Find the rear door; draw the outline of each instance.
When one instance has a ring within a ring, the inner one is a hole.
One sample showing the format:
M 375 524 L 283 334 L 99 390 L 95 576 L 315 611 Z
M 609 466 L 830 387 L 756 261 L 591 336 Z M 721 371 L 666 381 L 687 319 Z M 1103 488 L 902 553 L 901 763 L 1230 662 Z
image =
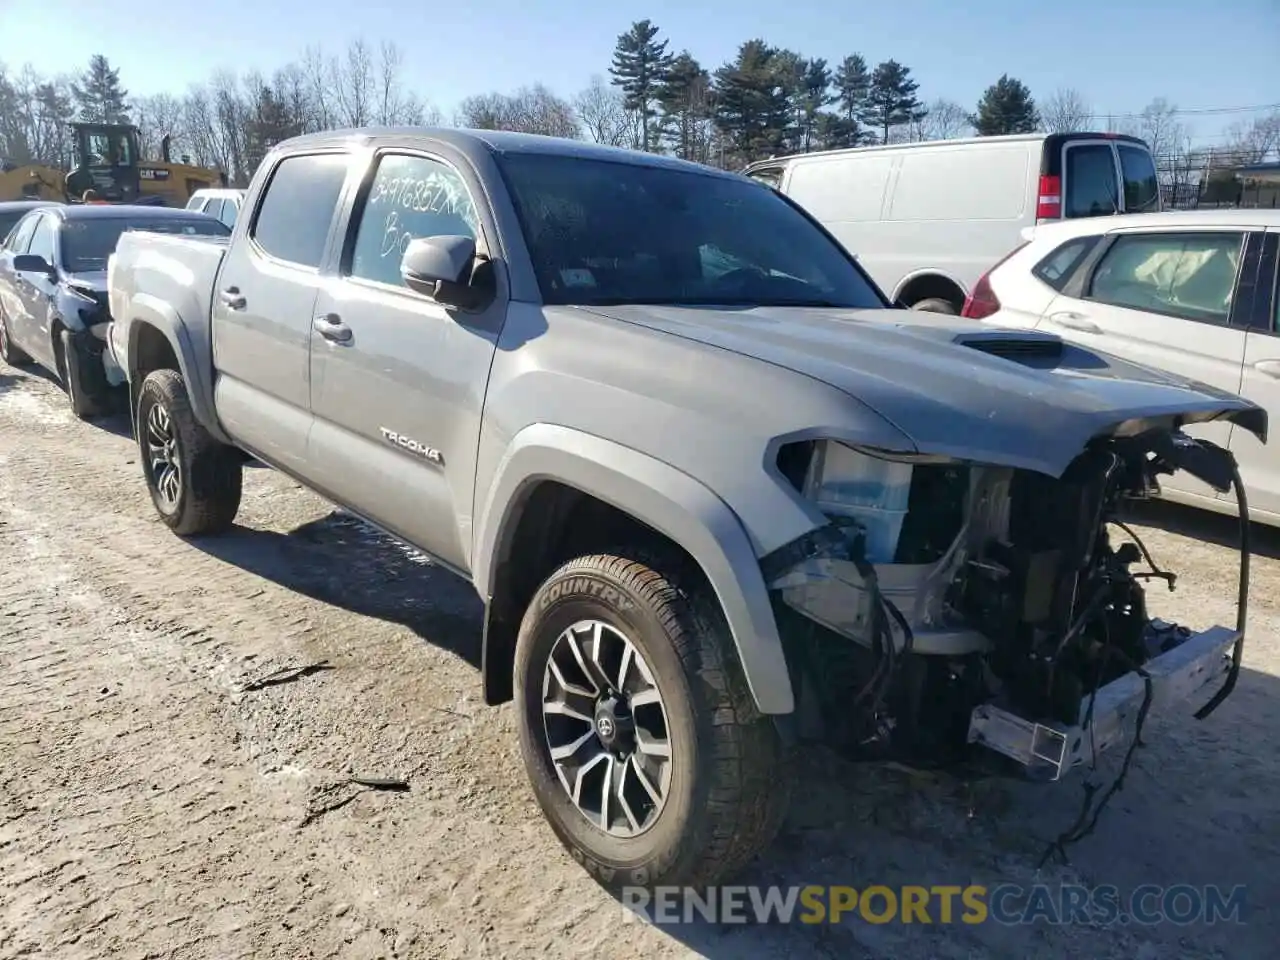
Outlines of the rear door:
M 219 416 L 231 434 L 257 454 L 280 467 L 301 473 L 306 467 L 306 443 L 311 421 L 309 348 L 321 265 L 325 259 L 351 159 L 348 152 L 331 150 L 289 155 L 276 161 L 258 198 L 254 215 L 235 232 L 213 291 L 213 350 L 217 380 L 215 386 Z
M 18 274 L 13 268 L 13 257 L 27 252 L 39 215 L 29 215 L 12 230 L 0 255 L 0 308 L 4 313 L 9 336 L 19 346 L 24 346 L 25 337 L 23 332 L 26 328 L 26 305 L 23 288 L 27 281 L 24 275 Z
M 27 353 L 49 371 L 56 371 L 57 366 L 52 344 L 50 328 L 54 297 L 57 289 L 57 280 L 47 274 L 28 271 L 17 273 L 21 281 L 17 286 L 22 308 L 19 342 Z M 43 215 L 37 222 L 27 250 L 28 255 L 42 257 L 48 264 L 56 266 L 58 258 L 56 237 L 58 222 L 53 216 Z
M 1122 204 L 1117 159 L 1112 141 L 1103 139 L 1066 140 L 1062 148 L 1061 179 L 1061 217 L 1065 219 L 1111 215 L 1120 212 Z
M 1130 361 L 1181 375 L 1233 393 L 1239 393 L 1247 333 L 1232 311 L 1247 232 L 1241 228 L 1198 228 L 1194 229 L 1128 231 L 1111 233 L 1081 272 L 1050 305 L 1039 328 Z M 1219 496 L 1214 489 L 1183 473 L 1167 480 L 1165 486 L 1184 493 L 1211 498 Z M 1232 427 L 1224 423 L 1196 425 L 1187 432 L 1229 446 Z
M 1238 428 L 1232 431 L 1231 449 L 1239 465 L 1251 506 L 1275 514 L 1280 514 L 1280 443 L 1275 439 L 1280 433 L 1280 280 L 1277 275 L 1280 246 L 1280 227 L 1252 235 L 1250 251 L 1245 260 L 1239 294 L 1243 313 L 1248 303 L 1246 345 L 1241 394 L 1266 409 L 1270 420 L 1271 443 L 1265 446 L 1249 432 Z

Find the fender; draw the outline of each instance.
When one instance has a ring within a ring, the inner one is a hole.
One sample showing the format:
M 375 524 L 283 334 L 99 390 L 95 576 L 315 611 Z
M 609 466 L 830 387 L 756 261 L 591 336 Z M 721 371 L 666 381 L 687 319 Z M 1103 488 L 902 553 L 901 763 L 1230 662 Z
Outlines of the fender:
M 561 426 L 534 423 L 517 433 L 495 473 L 477 532 L 473 581 L 487 601 L 494 593 L 495 561 L 514 532 L 526 494 L 541 480 L 550 479 L 567 484 L 632 515 L 676 542 L 700 565 L 722 607 L 750 689 L 759 710 L 765 714 L 788 714 L 794 710 L 794 698 L 787 665 L 768 593 L 753 545 L 737 516 L 718 496 L 696 479 L 648 455 L 608 440 Z
M 186 383 L 193 412 L 200 423 L 217 439 L 228 444 L 232 442 L 222 429 L 217 418 L 213 398 L 211 353 L 210 348 L 198 349 L 188 327 L 169 304 L 149 294 L 138 292 L 129 300 L 130 319 L 128 335 L 128 372 L 133 390 L 141 385 L 132 383 L 134 373 L 137 369 L 137 353 L 141 322 L 153 326 L 164 335 L 177 359 L 179 371 Z

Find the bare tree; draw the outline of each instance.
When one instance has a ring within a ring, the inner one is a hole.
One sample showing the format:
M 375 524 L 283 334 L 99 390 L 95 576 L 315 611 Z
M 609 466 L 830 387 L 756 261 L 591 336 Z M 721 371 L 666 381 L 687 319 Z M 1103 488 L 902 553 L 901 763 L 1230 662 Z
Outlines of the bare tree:
M 182 148 L 184 112 L 183 103 L 172 94 L 163 93 L 155 95 L 135 97 L 133 102 L 135 122 L 139 128 L 140 149 L 143 157 L 154 160 L 162 160 L 162 141 L 165 136 L 171 137 L 171 153 L 179 152 Z
M 558 97 L 541 83 L 530 87 L 523 87 L 511 95 L 492 93 L 467 97 L 459 106 L 458 125 L 479 129 L 507 130 L 573 139 L 581 137 L 581 130 L 572 105 Z
M 923 111 L 909 122 L 890 129 L 889 143 L 908 143 L 952 139 L 973 134 L 973 127 L 968 111 L 955 102 L 940 98 L 928 105 L 927 112 Z
M 1276 111 L 1248 122 L 1239 122 L 1230 126 L 1227 130 L 1227 144 L 1226 149 L 1240 165 L 1258 164 L 1267 161 L 1280 147 L 1280 111 Z
M 594 75 L 589 86 L 578 94 L 574 102 L 574 107 L 588 137 L 594 142 L 610 146 L 631 146 L 636 140 L 638 126 L 637 117 L 625 108 L 623 95 L 613 86 L 605 82 L 601 75 Z
M 1163 98 L 1156 98 L 1135 118 L 1123 124 L 1122 131 L 1144 139 L 1158 163 L 1182 145 L 1190 132 L 1178 119 L 1178 108 Z
M 334 95 L 338 124 L 343 127 L 357 128 L 370 125 L 374 121 L 376 92 L 375 87 L 375 70 L 372 56 L 367 43 L 362 37 L 350 42 L 344 58 L 331 58 L 329 65 L 329 77 Z
M 1081 93 L 1073 88 L 1060 88 L 1039 105 L 1040 120 L 1046 132 L 1061 133 L 1079 131 L 1087 129 L 1091 118 L 1091 108 Z

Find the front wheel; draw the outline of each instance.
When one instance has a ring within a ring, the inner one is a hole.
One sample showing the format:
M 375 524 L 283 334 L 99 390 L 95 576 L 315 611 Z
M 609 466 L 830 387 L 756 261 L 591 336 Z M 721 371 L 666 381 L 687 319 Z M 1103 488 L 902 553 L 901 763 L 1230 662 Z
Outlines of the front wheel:
M 524 616 L 517 643 L 514 678 L 521 748 L 536 798 L 562 844 L 601 884 L 616 892 L 624 886 L 696 885 L 713 883 L 739 869 L 772 840 L 785 812 L 789 790 L 780 738 L 770 718 L 758 714 L 738 663 L 733 642 L 714 594 L 679 557 L 651 557 L 628 551 L 577 558 L 560 568 L 539 588 Z
M 83 357 L 70 331 L 64 329 L 60 332 L 58 361 L 59 371 L 74 415 L 81 420 L 90 420 L 106 412 L 104 403 L 100 398 L 102 391 L 91 386 L 91 379 Z
M 222 532 L 232 525 L 240 504 L 242 489 L 242 466 L 239 451 L 216 440 L 194 416 L 185 384 L 176 370 L 157 370 L 147 375 L 140 388 L 136 420 L 137 440 L 145 478 L 154 506 L 164 522 L 178 535 L 187 536 Z

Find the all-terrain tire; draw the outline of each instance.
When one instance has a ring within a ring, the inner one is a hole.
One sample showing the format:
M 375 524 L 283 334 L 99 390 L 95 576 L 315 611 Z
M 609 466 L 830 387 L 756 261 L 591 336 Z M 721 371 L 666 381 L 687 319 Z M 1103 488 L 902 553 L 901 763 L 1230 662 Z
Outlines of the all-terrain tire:
M 14 368 L 27 365 L 31 362 L 31 358 L 13 343 L 9 335 L 6 316 L 2 305 L 0 305 L 0 359 Z
M 88 421 L 109 412 L 101 395 L 102 386 L 91 385 L 92 381 L 70 331 L 64 329 L 60 331 L 59 346 L 59 369 L 72 411 L 77 418 Z
M 139 391 L 136 424 L 137 441 L 145 478 L 154 506 L 164 522 L 178 535 L 185 536 L 220 533 L 231 527 L 239 508 L 242 492 L 242 461 L 238 451 L 214 438 L 194 416 L 184 381 L 177 371 L 164 369 L 154 371 L 145 378 Z M 157 406 L 162 407 L 171 426 L 173 457 L 179 466 L 176 497 L 169 503 L 157 487 L 158 474 L 153 463 L 149 434 L 150 417 Z
M 940 298 L 925 298 L 913 304 L 911 309 L 919 311 L 939 313 L 949 315 L 958 315 L 960 311 L 953 302 Z
M 772 719 L 759 713 L 745 681 L 721 607 L 700 573 L 679 555 L 626 548 L 571 560 L 552 574 L 535 593 L 521 624 L 515 653 L 514 688 L 521 748 L 534 793 L 553 830 L 572 856 L 602 885 L 616 892 L 624 886 L 700 886 L 733 875 L 773 840 L 785 815 L 791 786 L 785 749 Z M 650 828 L 637 836 L 620 838 L 606 833 L 578 809 L 556 773 L 542 710 L 544 674 L 553 647 L 566 629 L 582 621 L 602 621 L 627 637 L 647 664 L 663 700 L 672 767 L 666 802 Z

